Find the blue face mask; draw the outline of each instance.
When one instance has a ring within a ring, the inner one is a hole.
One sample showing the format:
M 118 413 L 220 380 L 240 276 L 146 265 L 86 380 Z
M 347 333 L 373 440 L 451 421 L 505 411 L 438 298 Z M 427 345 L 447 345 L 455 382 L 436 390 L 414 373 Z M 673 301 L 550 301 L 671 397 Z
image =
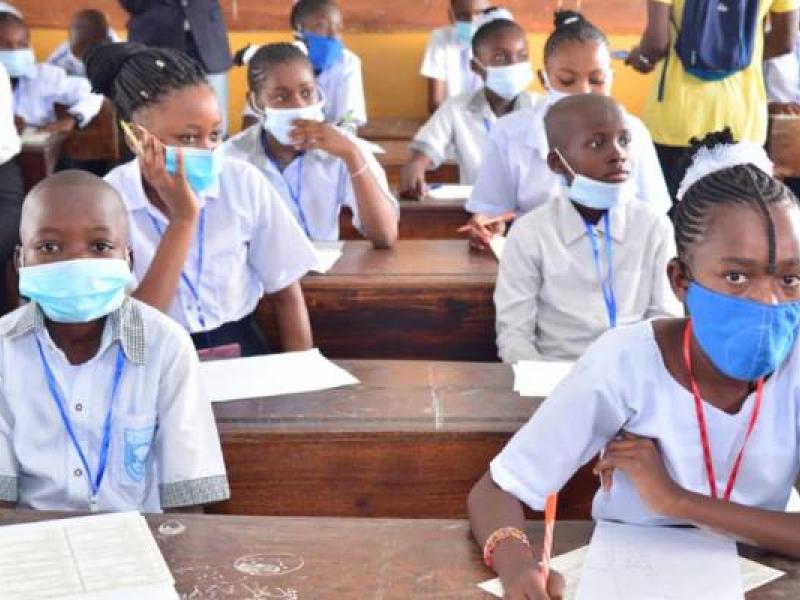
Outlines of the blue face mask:
M 309 59 L 315 71 L 320 72 L 326 71 L 342 58 L 344 53 L 344 46 L 342 42 L 335 38 L 317 35 L 310 33 L 303 33 L 302 38 L 307 47 Z
M 486 87 L 499 96 L 507 100 L 513 100 L 528 88 L 534 77 L 532 66 L 526 61 L 507 66 L 497 67 L 486 67 Z
M 15 78 L 25 76 L 31 73 L 35 66 L 35 56 L 32 48 L 23 48 L 12 50 L 0 50 L 0 63 L 4 66 L 10 77 Z
M 626 182 L 610 183 L 592 179 L 575 172 L 569 165 L 558 148 L 554 148 L 554 152 L 558 155 L 563 164 L 573 175 L 572 184 L 567 184 L 565 177 L 563 184 L 566 189 L 569 199 L 586 207 L 598 210 L 609 210 L 625 203 L 630 195 L 630 189 Z
M 134 279 L 127 261 L 120 259 L 78 259 L 26 267 L 21 267 L 19 271 L 19 286 L 20 294 L 37 303 L 49 320 L 62 323 L 85 323 L 104 317 L 120 307 L 125 297 L 125 289 Z
M 743 381 L 754 381 L 775 371 L 787 357 L 794 346 L 800 326 L 800 301 L 775 304 L 767 304 L 714 292 L 692 281 L 689 286 L 686 298 L 686 304 L 691 318 L 694 335 L 702 350 L 719 371 L 732 378 Z
M 457 39 L 461 46 L 469 46 L 476 31 L 474 23 L 471 21 L 456 21 L 454 25 Z
M 188 181 L 192 189 L 199 194 L 203 193 L 216 183 L 220 175 L 224 159 L 224 151 L 221 144 L 212 150 L 189 147 L 182 147 L 185 173 Z M 177 173 L 177 147 L 167 146 L 165 158 L 166 168 L 169 173 L 173 174 Z

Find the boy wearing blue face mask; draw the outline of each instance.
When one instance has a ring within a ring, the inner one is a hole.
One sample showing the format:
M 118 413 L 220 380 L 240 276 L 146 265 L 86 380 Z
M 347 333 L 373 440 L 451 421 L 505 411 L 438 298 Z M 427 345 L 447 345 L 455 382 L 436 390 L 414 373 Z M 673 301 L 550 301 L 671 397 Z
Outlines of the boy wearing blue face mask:
M 0 61 L 5 67 L 11 79 L 14 90 L 14 107 L 18 130 L 26 125 L 48 131 L 69 132 L 77 126 L 84 127 L 97 115 L 102 105 L 102 96 L 91 93 L 90 85 L 84 78 L 68 76 L 61 68 L 45 63 L 36 63 L 34 54 L 30 44 L 28 27 L 21 18 L 9 12 L 0 12 Z M 67 115 L 59 118 L 56 113 L 56 104 L 67 108 Z
M 221 501 L 230 496 L 211 404 L 201 394 L 197 359 L 187 334 L 178 325 L 154 309 L 126 296 L 126 287 L 132 282 L 127 217 L 123 203 L 113 188 L 95 176 L 79 171 L 64 171 L 42 182 L 30 192 L 23 206 L 17 257 L 20 293 L 32 301 L 0 320 L 0 376 L 3 392 L 0 396 L 0 501 L 23 508 L 50 510 L 154 512 Z
M 480 27 L 472 40 L 473 53 L 472 68 L 486 84 L 473 94 L 469 92 L 447 99 L 415 136 L 410 146 L 411 156 L 403 170 L 400 189 L 403 196 L 422 199 L 426 194 L 425 171 L 442 164 L 451 148 L 459 167 L 461 185 L 473 185 L 490 133 L 498 118 L 518 110 L 532 107 L 536 96 L 526 90 L 533 80 L 533 70 L 529 58 L 528 43 L 523 29 L 513 21 L 506 19 L 495 19 Z
M 495 293 L 497 343 L 501 359 L 509 364 L 522 360 L 574 360 L 607 329 L 656 317 L 680 314 L 680 307 L 669 289 L 665 266 L 674 254 L 671 226 L 666 216 L 657 214 L 650 206 L 631 197 L 626 182 L 630 174 L 628 151 L 630 136 L 621 107 L 609 97 L 588 94 L 561 99 L 548 111 L 545 121 L 550 149 L 548 166 L 562 179 L 562 191 L 552 201 L 520 218 L 511 230 L 500 264 Z

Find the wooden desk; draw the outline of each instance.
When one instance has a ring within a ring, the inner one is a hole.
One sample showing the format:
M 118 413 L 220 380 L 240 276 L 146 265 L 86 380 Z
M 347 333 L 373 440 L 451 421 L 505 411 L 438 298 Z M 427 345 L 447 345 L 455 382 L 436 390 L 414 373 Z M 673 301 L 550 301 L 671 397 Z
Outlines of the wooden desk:
M 477 588 L 477 584 L 494 576 L 482 563 L 478 548 L 472 540 L 468 523 L 462 520 L 415 520 L 236 517 L 177 514 L 173 515 L 148 515 L 147 520 L 176 582 L 176 587 L 182 598 L 211 600 L 223 598 L 289 600 L 391 600 L 432 599 L 487 600 L 492 597 Z M 771 600 L 797 598 L 800 594 L 800 563 L 750 548 L 742 553 L 762 563 L 785 571 L 787 575 L 746 595 L 747 600 Z M 559 521 L 554 538 L 554 554 L 561 554 L 589 543 L 593 526 L 590 522 Z M 22 511 L 1 511 L 1 524 L 35 521 L 63 515 Z M 187 529 L 178 535 L 159 534 L 159 525 L 172 520 L 180 522 Z M 542 540 L 542 524 L 529 523 L 527 529 L 532 540 Z
M 372 141 L 379 145 L 385 150 L 385 154 L 375 154 L 376 158 L 385 170 L 390 185 L 394 190 L 399 186 L 402 168 L 410 156 L 407 140 L 377 139 Z M 437 169 L 426 173 L 426 179 L 428 183 L 450 183 L 454 184 L 459 182 L 459 170 L 457 165 L 452 163 L 445 163 Z
M 61 133 L 51 133 L 42 141 L 32 142 L 22 138 L 22 148 L 17 160 L 21 171 L 26 192 L 33 188 L 39 182 L 54 172 L 61 150 L 62 144 L 68 135 Z
M 794 177 L 800 177 L 800 117 L 785 115 L 771 115 L 767 147 L 768 153 L 775 166 L 775 175 L 781 178 Z
M 233 514 L 431 518 L 466 517 L 466 497 L 473 484 L 485 473 L 492 459 L 538 407 L 542 399 L 519 397 L 513 390 L 513 372 L 508 365 L 492 363 L 451 363 L 404 361 L 336 361 L 362 382 L 358 385 L 328 391 L 214 404 L 232 491 L 232 500 L 214 506 L 212 511 Z M 585 468 L 566 486 L 560 497 L 559 514 L 564 518 L 588 518 L 597 479 Z
M 369 140 L 395 140 L 408 142 L 413 139 L 419 129 L 424 125 L 425 121 L 421 120 L 390 118 L 381 118 L 379 119 L 370 119 L 367 124 L 359 128 L 358 133 L 359 137 Z
M 116 110 L 109 100 L 105 99 L 101 110 L 89 124 L 83 129 L 77 129 L 71 133 L 64 143 L 62 151 L 65 156 L 77 161 L 87 161 L 100 160 L 115 163 L 121 161 L 121 143 Z
M 457 233 L 457 229 L 468 221 L 471 215 L 463 208 L 467 199 L 442 201 L 436 200 L 400 200 L 400 213 L 399 230 L 400 240 L 431 240 L 466 239 L 466 235 Z M 345 208 L 340 215 L 340 238 L 344 240 L 363 240 L 362 235 L 352 226 L 352 216 L 349 210 Z
M 322 275 L 311 274 L 301 280 L 310 315 L 315 342 L 329 358 L 383 358 L 490 361 L 498 360 L 495 342 L 493 292 L 498 264 L 492 254 L 471 251 L 466 240 L 400 240 L 392 250 L 374 250 L 368 241 L 345 241 L 343 256 L 328 274 Z M 267 332 L 277 347 L 275 325 L 267 303 L 262 302 L 257 315 L 263 330 Z

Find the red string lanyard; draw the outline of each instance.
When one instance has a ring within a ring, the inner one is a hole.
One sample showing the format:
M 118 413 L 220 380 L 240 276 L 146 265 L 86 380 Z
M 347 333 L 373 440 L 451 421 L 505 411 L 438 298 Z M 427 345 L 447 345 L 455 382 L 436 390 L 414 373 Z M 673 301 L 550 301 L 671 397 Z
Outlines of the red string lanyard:
M 711 497 L 717 499 L 718 493 L 714 468 L 712 458 L 706 418 L 700 392 L 692 370 L 690 343 L 692 335 L 692 325 L 690 319 L 687 323 L 684 333 L 683 354 L 692 390 L 703 452 L 706 472 L 708 480 Z M 756 397 L 744 439 L 737 455 L 724 491 L 723 500 L 729 500 L 738 475 L 746 446 L 754 429 L 760 412 L 763 397 L 764 377 L 757 379 Z

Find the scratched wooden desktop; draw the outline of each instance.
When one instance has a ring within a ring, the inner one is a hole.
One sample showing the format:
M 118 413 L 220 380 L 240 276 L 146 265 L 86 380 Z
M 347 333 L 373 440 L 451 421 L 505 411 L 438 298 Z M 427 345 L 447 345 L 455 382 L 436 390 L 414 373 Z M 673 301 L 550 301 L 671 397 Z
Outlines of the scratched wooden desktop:
M 519 397 L 513 390 L 512 368 L 504 364 L 410 361 L 341 360 L 335 361 L 361 381 L 359 385 L 317 392 L 214 404 L 232 491 L 232 500 L 214 506 L 213 511 L 234 514 L 426 518 L 458 518 L 466 516 L 466 497 L 473 484 L 485 473 L 491 460 L 541 403 L 541 399 Z M 564 518 L 589 518 L 592 497 L 598 483 L 586 467 L 567 485 L 560 497 L 559 514 Z
M 400 240 L 392 250 L 374 250 L 367 241 L 346 241 L 342 259 L 325 275 L 312 274 L 303 278 L 302 285 L 311 320 L 315 344 L 330 358 L 391 358 L 490 361 L 498 360 L 495 339 L 493 293 L 498 264 L 492 254 L 471 251 L 466 240 Z M 262 302 L 257 315 L 263 329 L 268 332 L 273 344 L 277 344 L 274 319 L 267 302 Z
M 428 198 L 421 200 L 399 200 L 400 209 L 399 236 L 401 240 L 416 240 L 420 239 L 433 240 L 466 239 L 465 234 L 457 232 L 458 228 L 465 224 L 471 216 L 464 208 L 467 198 L 451 200 L 436 200 Z M 344 240 L 364 240 L 363 236 L 352 226 L 352 213 L 345 207 L 340 216 L 340 238 Z
M 477 588 L 477 584 L 495 576 L 482 563 L 479 551 L 472 540 L 468 523 L 462 520 L 421 520 L 242 517 L 176 514 L 145 516 L 176 583 L 180 598 L 203 600 L 218 598 L 289 600 L 412 600 L 424 598 L 470 600 L 486 600 L 493 597 Z M 739 548 L 742 554 L 763 564 L 785 571 L 787 575 L 746 594 L 746 600 L 792 599 L 800 597 L 800 567 L 797 562 L 751 548 Z M 558 555 L 585 545 L 590 541 L 593 524 L 585 521 L 558 521 L 554 538 L 554 554 Z M 63 514 L 0 510 L 0 525 L 67 516 Z M 542 540 L 543 530 L 541 523 L 527 523 L 528 534 L 532 540 Z M 185 527 L 182 533 L 169 535 L 161 531 L 173 531 L 176 521 Z

